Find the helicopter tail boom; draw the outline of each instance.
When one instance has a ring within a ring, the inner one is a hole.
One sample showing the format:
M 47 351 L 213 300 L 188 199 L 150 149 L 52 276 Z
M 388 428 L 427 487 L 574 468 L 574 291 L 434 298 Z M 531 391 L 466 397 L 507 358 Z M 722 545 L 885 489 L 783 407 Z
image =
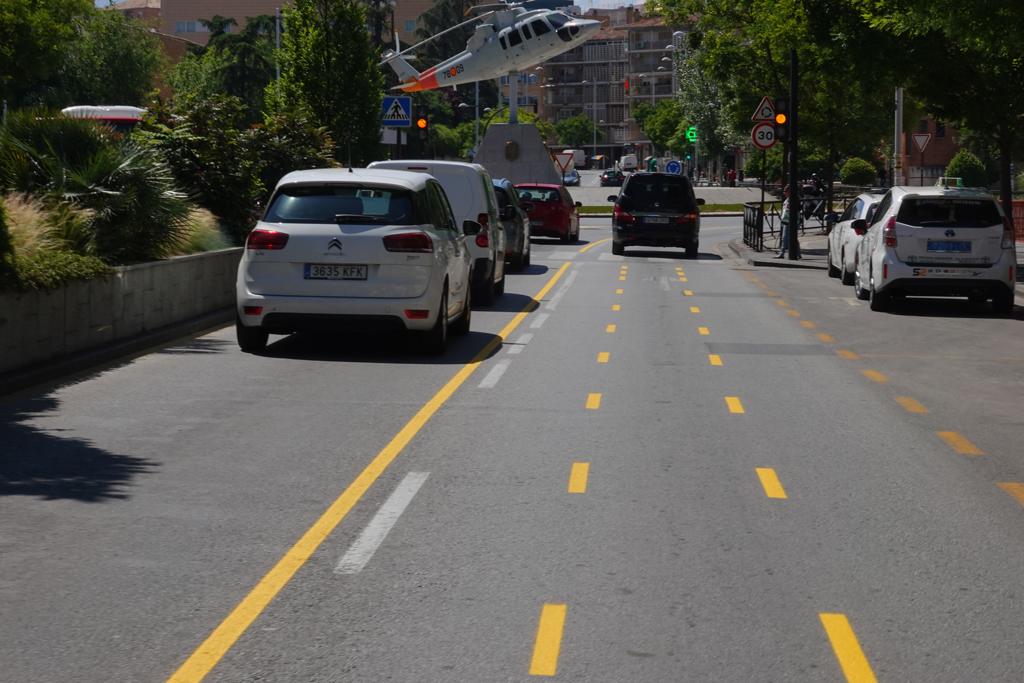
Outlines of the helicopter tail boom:
M 421 74 L 414 68 L 399 54 L 388 50 L 384 55 L 383 63 L 387 64 L 392 68 L 403 83 L 416 80 Z

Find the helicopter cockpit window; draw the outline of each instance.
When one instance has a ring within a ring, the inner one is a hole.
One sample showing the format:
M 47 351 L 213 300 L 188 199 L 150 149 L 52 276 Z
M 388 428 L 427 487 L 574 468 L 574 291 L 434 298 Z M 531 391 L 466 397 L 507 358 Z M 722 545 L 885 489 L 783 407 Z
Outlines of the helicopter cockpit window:
M 531 22 L 531 24 L 535 34 L 538 36 L 543 36 L 551 30 L 545 22 L 540 19 L 537 19 Z
M 526 40 L 533 39 L 529 28 L 527 24 L 523 23 L 519 27 L 523 34 Z
M 506 39 L 504 34 L 500 34 L 502 35 L 499 35 L 499 41 L 502 49 L 505 50 L 507 49 Z
M 508 33 L 509 45 L 514 47 L 522 43 L 522 37 L 518 30 L 512 28 Z
M 548 15 L 547 18 L 549 22 L 550 22 L 554 29 L 558 29 L 568 22 L 568 17 L 561 13 L 556 12 Z

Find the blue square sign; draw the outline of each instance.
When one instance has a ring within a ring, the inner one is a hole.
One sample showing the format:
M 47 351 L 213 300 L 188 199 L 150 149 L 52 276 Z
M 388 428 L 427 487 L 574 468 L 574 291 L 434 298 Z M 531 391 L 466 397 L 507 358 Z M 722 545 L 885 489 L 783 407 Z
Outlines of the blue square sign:
M 411 127 L 411 98 L 408 96 L 385 96 L 382 100 L 382 125 L 388 127 Z

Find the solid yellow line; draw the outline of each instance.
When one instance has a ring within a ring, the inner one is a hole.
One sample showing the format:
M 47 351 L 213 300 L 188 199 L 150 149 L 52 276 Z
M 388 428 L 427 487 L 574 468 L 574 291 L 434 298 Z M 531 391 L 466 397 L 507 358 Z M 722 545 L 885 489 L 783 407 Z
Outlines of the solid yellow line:
M 745 413 L 743 405 L 738 397 L 728 396 L 724 398 L 730 413 L 739 414 Z
M 168 679 L 169 683 L 198 682 L 206 676 L 325 540 L 387 468 L 437 411 L 472 374 L 483 361 L 488 358 L 521 323 L 564 274 L 570 264 L 564 263 L 534 297 L 492 339 L 439 390 L 428 400 L 406 424 L 380 451 L 341 494 L 235 607 L 231 612 Z
M 715 366 L 722 366 L 722 361 L 719 355 L 715 354 L 709 354 L 708 358 L 709 358 L 710 365 Z
M 684 296 L 688 296 L 689 297 L 694 295 L 693 291 L 688 289 L 683 291 Z
M 602 394 L 600 393 L 589 393 L 586 402 L 586 408 L 591 410 L 595 410 L 599 409 L 601 404 Z
M 820 341 L 824 343 L 835 343 L 835 338 L 831 335 L 827 333 L 818 333 L 817 336 Z
M 849 360 L 859 360 L 860 358 L 859 354 L 849 350 L 843 349 L 836 350 L 837 355 L 844 359 Z
M 767 497 L 777 499 L 788 499 L 785 491 L 780 482 L 774 469 L 770 468 L 755 468 L 765 493 Z
M 708 327 L 698 327 L 698 331 L 701 336 L 707 336 L 711 333 L 710 332 Z
M 620 288 L 618 290 L 617 288 L 615 294 L 619 295 L 623 294 L 624 290 Z
M 1024 484 L 1015 482 L 1000 482 L 996 485 L 1004 491 L 1016 499 L 1017 502 L 1022 506 L 1024 506 Z
M 597 363 L 605 364 L 609 362 L 610 354 L 609 352 L 599 352 L 597 355 Z
M 691 306 L 690 308 L 690 312 L 695 314 L 699 314 L 700 312 L 700 308 L 696 306 Z
M 599 245 L 611 240 L 611 238 L 605 238 L 592 242 L 580 249 L 578 253 L 585 253 L 591 249 Z
M 789 309 L 791 310 L 787 310 L 787 314 L 792 317 L 800 317 L 800 313 L 793 309 Z
M 610 334 L 616 332 L 617 328 L 616 324 L 608 324 L 606 327 L 606 332 Z
M 612 311 L 620 311 L 621 309 L 621 305 L 617 304 L 613 304 L 611 308 Z
M 942 439 L 959 454 L 971 456 L 978 456 L 983 455 L 985 453 L 976 446 L 965 437 L 954 431 L 942 431 L 936 433 Z
M 869 379 L 876 382 L 881 383 L 888 383 L 888 377 L 882 373 L 870 369 L 866 369 L 861 371 L 864 376 Z
M 814 329 L 816 326 L 816 324 L 810 321 L 806 320 L 801 320 L 803 321 L 800 321 L 801 326 L 807 329 Z
M 585 462 L 574 462 L 572 465 L 568 485 L 568 492 L 581 494 L 586 492 L 589 472 L 589 463 Z
M 567 609 L 566 604 L 545 604 L 542 609 L 536 634 L 529 674 L 539 676 L 554 676 L 557 671 L 557 666 Z
M 830 640 L 832 646 L 846 679 L 850 683 L 876 683 L 877 680 L 862 650 L 854 632 L 846 616 L 840 613 L 819 613 L 820 620 Z
M 896 396 L 895 399 L 903 408 L 909 412 L 919 414 L 928 414 L 928 409 L 916 400 L 910 397 L 902 396 Z

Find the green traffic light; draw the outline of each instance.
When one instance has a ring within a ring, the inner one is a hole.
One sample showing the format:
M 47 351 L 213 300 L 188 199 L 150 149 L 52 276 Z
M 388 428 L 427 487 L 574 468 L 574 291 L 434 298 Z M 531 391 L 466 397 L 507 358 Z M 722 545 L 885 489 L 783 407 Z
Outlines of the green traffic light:
M 689 126 L 686 132 L 686 139 L 691 142 L 695 142 L 697 139 L 697 127 L 694 125 Z

